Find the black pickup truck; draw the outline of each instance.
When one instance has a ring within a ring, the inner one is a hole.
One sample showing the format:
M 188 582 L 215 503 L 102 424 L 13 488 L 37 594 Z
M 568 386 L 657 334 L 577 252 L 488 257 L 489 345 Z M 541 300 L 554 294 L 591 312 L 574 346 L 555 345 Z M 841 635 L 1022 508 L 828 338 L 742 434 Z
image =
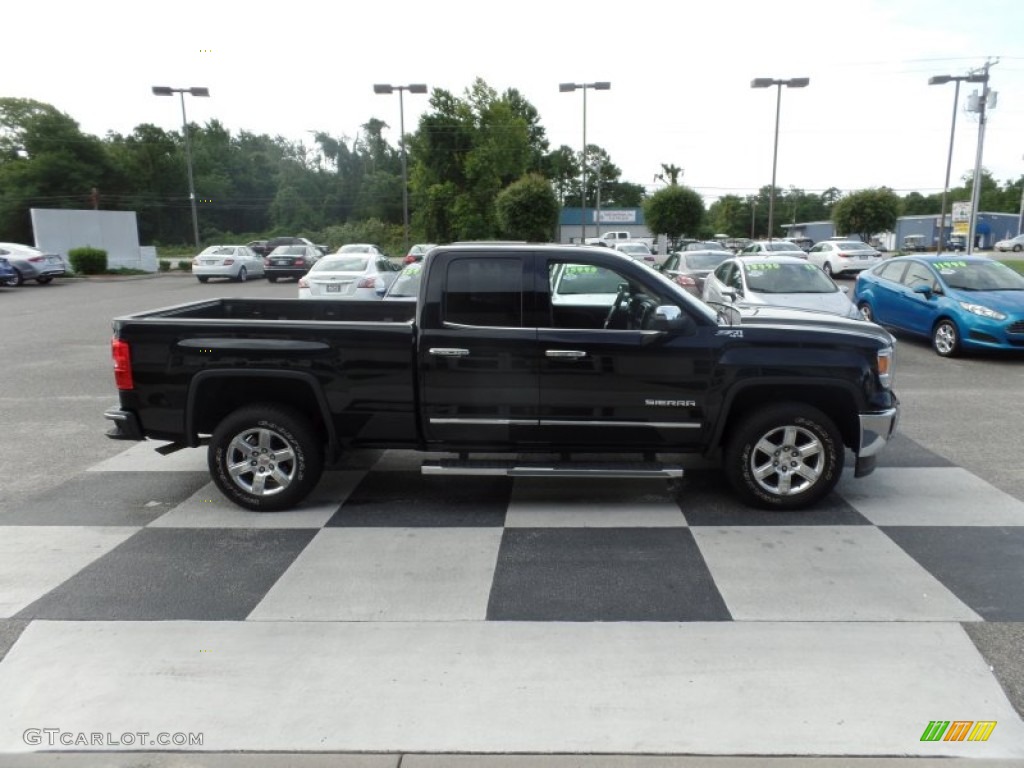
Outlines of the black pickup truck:
M 169 441 L 160 451 L 207 444 L 210 473 L 225 496 L 254 511 L 289 509 L 316 485 L 325 463 L 339 462 L 348 449 L 386 447 L 450 453 L 454 458 L 423 463 L 423 472 L 559 476 L 679 477 L 679 454 L 698 454 L 721 463 L 737 494 L 749 504 L 776 509 L 804 508 L 829 492 L 840 477 L 847 447 L 855 456 L 855 475 L 868 475 L 897 424 L 899 402 L 891 389 L 894 339 L 876 324 L 805 311 L 760 309 L 743 315 L 730 307 L 709 308 L 649 267 L 608 249 L 578 246 L 473 244 L 437 247 L 425 262 L 417 301 L 356 302 L 279 299 L 214 299 L 115 318 L 112 348 L 120 405 L 107 411 L 112 439 Z M 479 453 L 507 455 L 507 461 L 473 458 Z M 579 462 L 582 453 L 607 460 Z

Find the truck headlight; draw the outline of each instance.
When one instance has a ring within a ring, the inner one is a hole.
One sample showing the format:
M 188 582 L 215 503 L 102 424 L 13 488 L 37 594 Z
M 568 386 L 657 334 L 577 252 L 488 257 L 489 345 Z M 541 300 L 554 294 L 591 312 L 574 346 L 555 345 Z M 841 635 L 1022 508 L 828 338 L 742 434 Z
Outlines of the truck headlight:
M 1006 319 L 1006 314 L 989 308 L 985 306 L 968 302 L 960 301 L 959 303 L 962 308 L 967 311 L 980 316 L 1000 321 Z

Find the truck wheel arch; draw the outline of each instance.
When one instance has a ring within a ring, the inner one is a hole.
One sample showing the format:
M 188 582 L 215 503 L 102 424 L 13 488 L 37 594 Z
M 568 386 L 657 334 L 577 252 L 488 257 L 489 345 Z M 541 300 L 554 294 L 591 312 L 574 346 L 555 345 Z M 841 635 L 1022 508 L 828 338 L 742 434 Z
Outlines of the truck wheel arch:
M 739 382 L 731 389 L 724 400 L 707 446 L 706 455 L 712 454 L 728 443 L 731 432 L 738 422 L 750 414 L 782 402 L 800 402 L 817 408 L 830 417 L 839 430 L 844 444 L 853 447 L 859 444 L 859 423 L 857 416 L 860 410 L 860 398 L 854 385 L 845 382 L 804 380 L 759 378 L 746 382 Z
M 340 456 L 340 445 L 325 394 L 317 379 L 310 373 L 299 371 L 286 371 L 249 368 L 242 370 L 202 370 L 192 378 L 187 396 L 185 412 L 185 432 L 187 443 L 191 448 L 201 445 L 200 432 L 212 433 L 218 423 L 233 412 L 250 403 L 279 403 L 284 407 L 301 410 L 313 425 L 321 431 L 324 438 L 326 455 L 330 461 Z M 268 392 L 255 385 L 250 396 L 210 407 L 208 394 L 229 380 L 236 386 L 247 380 L 256 385 L 261 382 L 281 383 L 277 397 L 268 397 Z

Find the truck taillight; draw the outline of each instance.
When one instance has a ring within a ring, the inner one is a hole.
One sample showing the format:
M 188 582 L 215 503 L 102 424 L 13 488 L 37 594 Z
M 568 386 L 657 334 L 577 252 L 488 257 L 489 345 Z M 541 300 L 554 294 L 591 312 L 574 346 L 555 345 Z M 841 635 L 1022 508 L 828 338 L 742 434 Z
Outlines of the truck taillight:
M 119 390 L 130 390 L 134 389 L 131 367 L 130 352 L 130 348 L 128 343 L 115 337 L 112 340 L 112 356 L 114 364 L 115 383 Z

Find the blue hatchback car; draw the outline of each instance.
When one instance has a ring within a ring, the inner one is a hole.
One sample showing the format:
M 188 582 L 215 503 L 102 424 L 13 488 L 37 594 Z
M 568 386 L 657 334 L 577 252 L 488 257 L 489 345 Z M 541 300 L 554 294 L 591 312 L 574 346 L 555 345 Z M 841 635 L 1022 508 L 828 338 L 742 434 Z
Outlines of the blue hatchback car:
M 16 281 L 17 275 L 14 269 L 7 258 L 0 257 L 0 286 L 9 285 L 14 285 Z
M 1024 350 L 1024 277 L 1000 262 L 984 257 L 945 255 L 910 256 L 893 258 L 861 274 L 856 281 L 854 300 L 863 317 L 890 328 L 930 338 L 934 349 L 939 356 L 950 357 L 965 349 L 1009 349 Z

